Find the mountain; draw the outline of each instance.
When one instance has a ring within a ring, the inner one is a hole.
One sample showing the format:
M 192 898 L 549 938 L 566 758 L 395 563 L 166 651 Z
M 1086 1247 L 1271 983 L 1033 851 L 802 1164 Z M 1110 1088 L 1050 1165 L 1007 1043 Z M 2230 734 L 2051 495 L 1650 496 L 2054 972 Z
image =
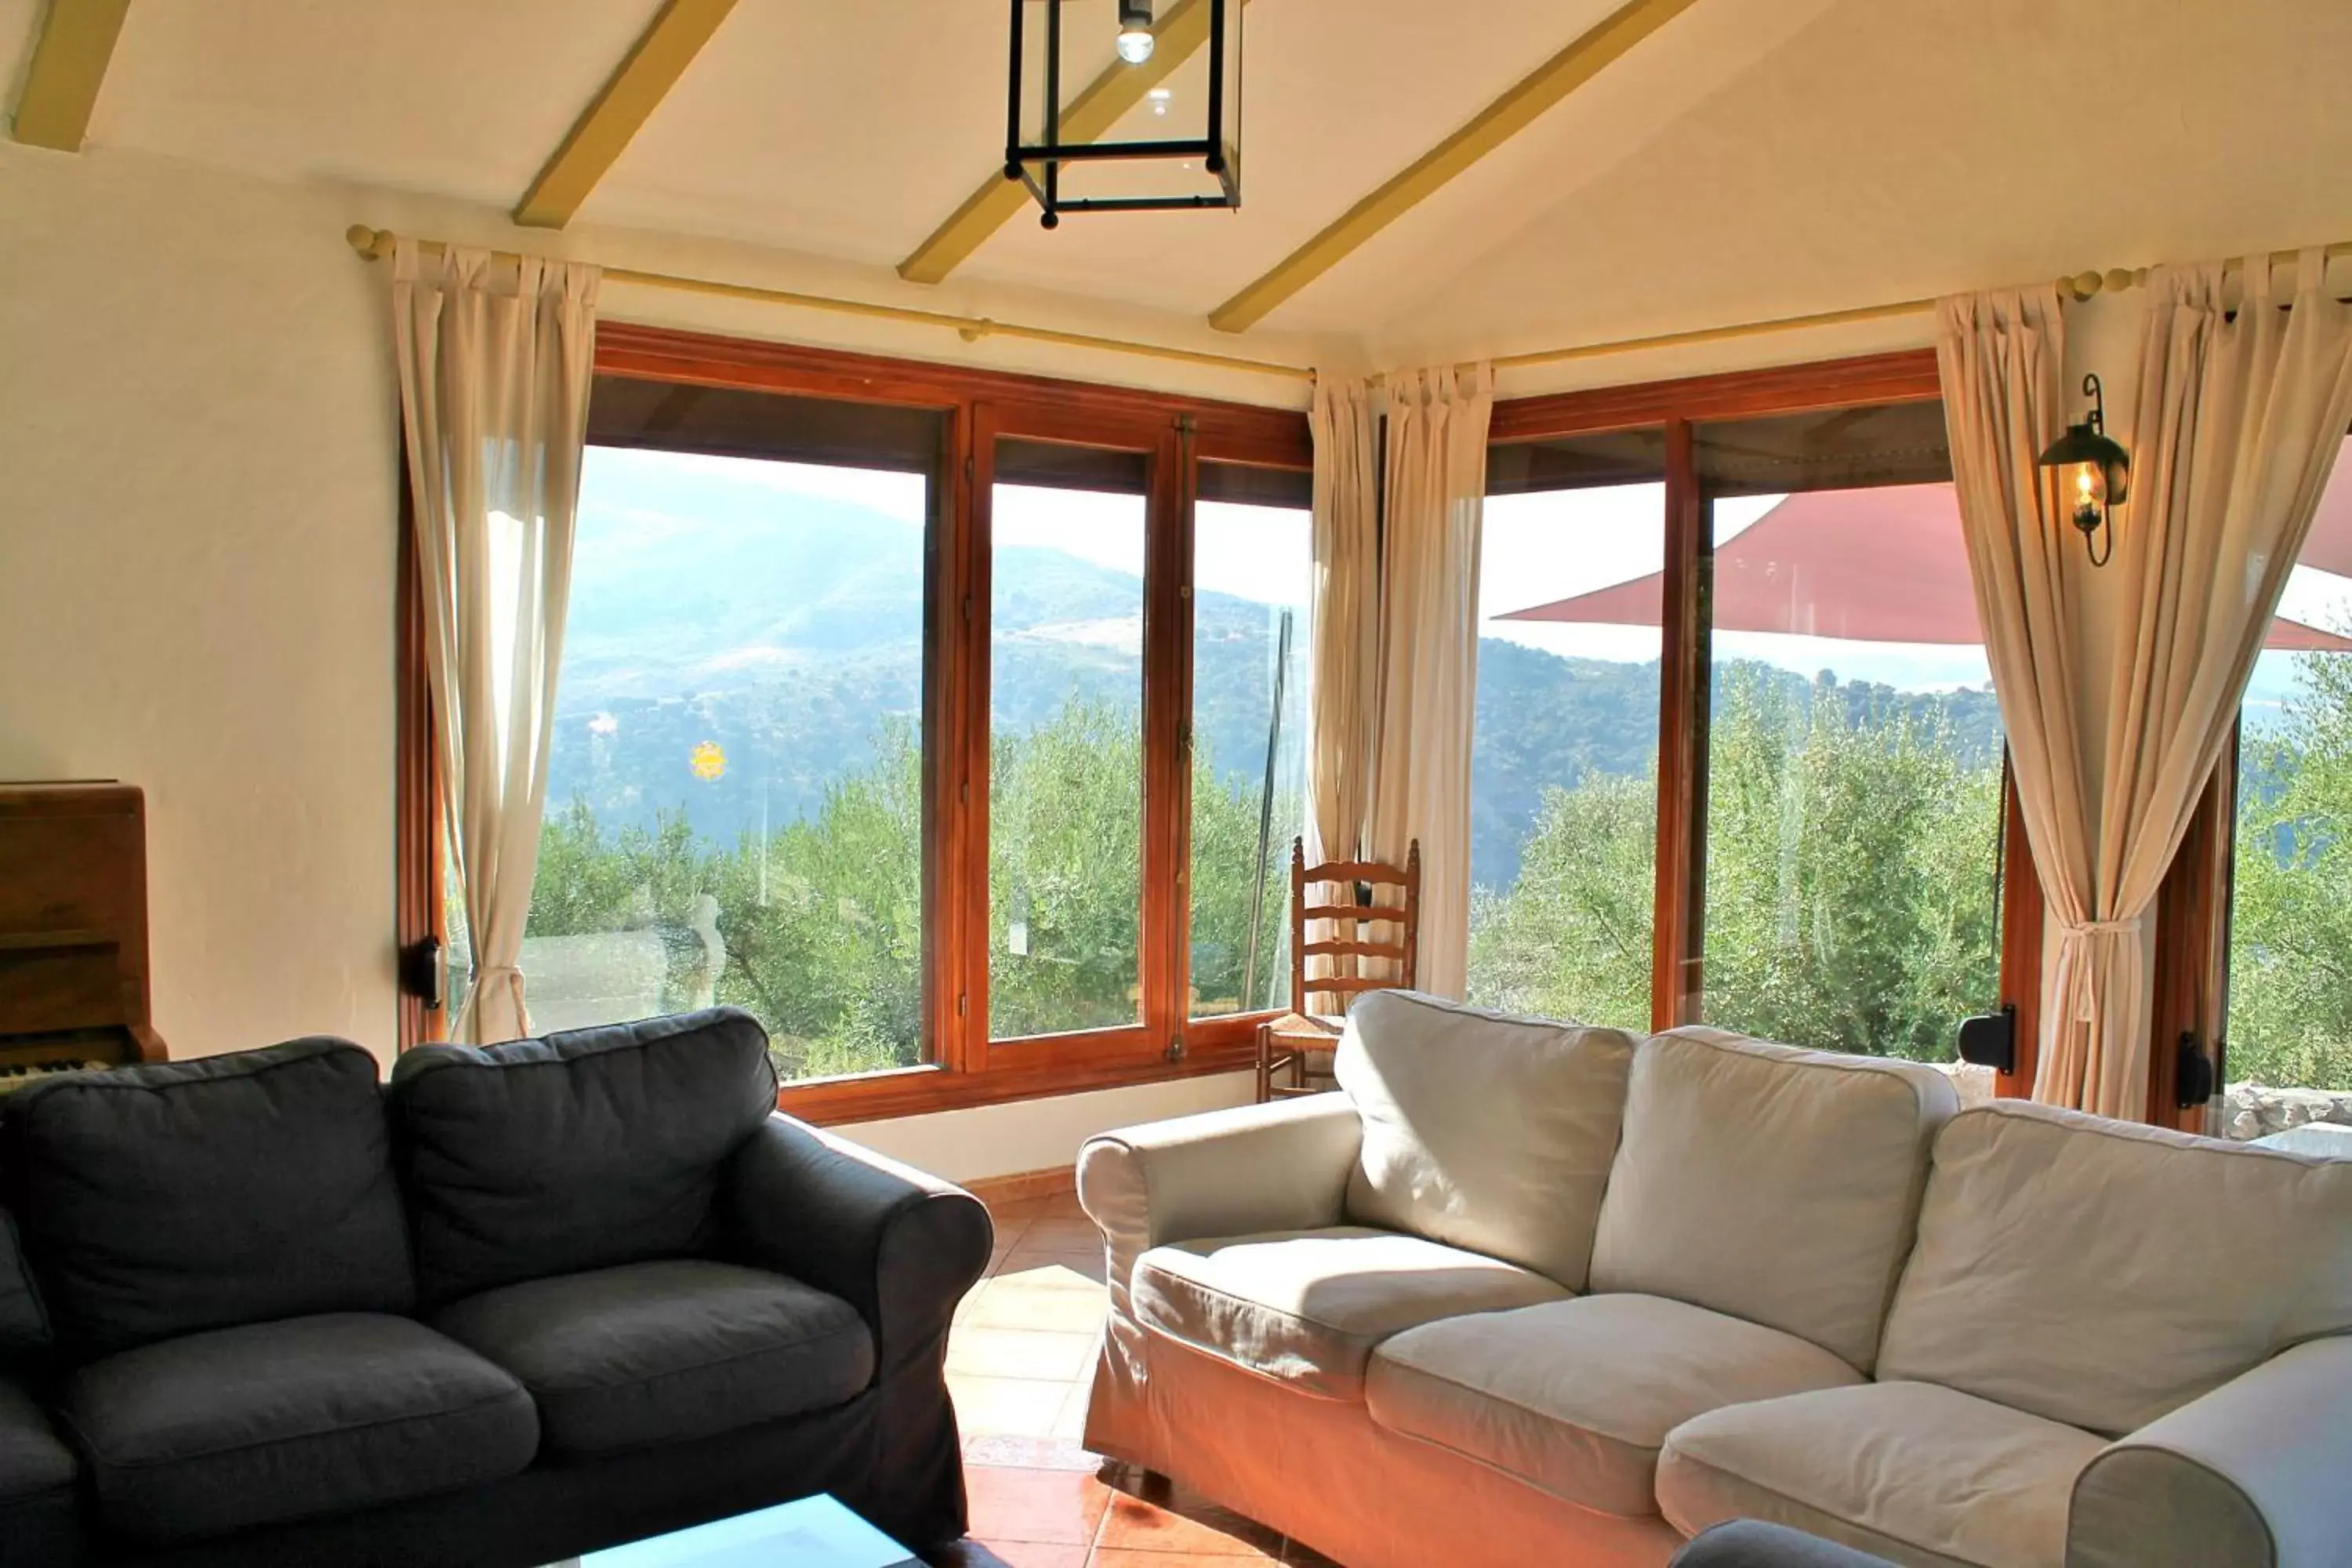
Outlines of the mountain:
M 551 803 L 583 799 L 606 826 L 649 826 L 656 811 L 684 805 L 697 831 L 726 844 L 764 821 L 777 827 L 820 807 L 827 783 L 871 765 L 887 726 L 918 724 L 921 703 L 925 553 L 919 481 L 900 516 L 871 505 L 778 490 L 774 507 L 747 503 L 740 478 L 719 486 L 691 471 L 658 476 L 597 474 L 579 538 L 551 765 Z M 1482 885 L 1508 885 L 1546 787 L 1648 769 L 1655 752 L 1659 666 L 1571 658 L 1491 637 L 1481 642 L 1474 753 L 1473 874 Z M 1000 549 L 992 564 L 991 707 L 994 727 L 1023 733 L 1057 714 L 1072 695 L 1131 712 L 1140 709 L 1140 581 L 1061 550 Z M 1202 592 L 1195 600 L 1194 742 L 1231 788 L 1261 789 L 1279 611 L 1235 595 Z M 1921 695 L 1849 682 L 1836 688 L 1847 703 L 1943 704 L 1972 759 L 1998 755 L 2000 726 L 1990 692 Z M 689 759 L 704 742 L 721 748 L 725 770 L 713 781 L 696 777 Z M 1284 712 L 1293 752 L 1304 709 L 1295 683 Z M 1305 679 L 1306 626 L 1296 624 L 1290 680 Z M 1776 670 L 1771 678 L 1802 689 L 1803 677 Z

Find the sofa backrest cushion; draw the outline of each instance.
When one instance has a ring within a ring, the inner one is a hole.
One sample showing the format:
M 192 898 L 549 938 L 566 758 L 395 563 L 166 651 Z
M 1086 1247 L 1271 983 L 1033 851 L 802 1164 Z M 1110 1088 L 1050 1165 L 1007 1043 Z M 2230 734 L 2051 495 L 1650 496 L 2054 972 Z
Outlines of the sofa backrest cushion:
M 0 1105 L 11 1205 L 56 1333 L 68 1352 L 87 1358 L 202 1330 L 317 1313 L 349 1311 L 407 1312 L 415 1303 L 413 1274 L 374 1057 L 351 1042 L 317 1037 L 247 1052 L 55 1079 L 12 1093 Z
M 1601 1210 L 1591 1273 L 1591 1289 L 1661 1294 L 1807 1338 L 1866 1373 L 1873 1365 L 1888 1302 L 1912 1239 L 1932 1136 L 1957 1108 L 1956 1091 L 1945 1075 L 1918 1064 L 1796 1049 L 1696 1026 L 1645 1040 L 1633 1067 L 1623 1137 Z
M 707 1254 L 717 1237 L 719 1170 L 731 1152 L 775 1110 L 777 1084 L 762 1028 L 745 1012 L 721 1008 L 478 1047 L 435 1045 L 410 1051 L 395 1067 L 388 1097 L 410 1205 L 421 1290 L 431 1306 L 509 1283 L 634 1262 Z
M 1617 1142 L 1634 1040 L 1623 1032 L 1491 1013 L 1407 991 L 1366 994 L 1354 1005 L 1336 1055 L 1337 1079 L 1362 1120 L 1362 1144 L 1346 1196 L 1349 1222 L 1401 1231 L 1519 1264 L 1577 1291 L 1585 1288 L 1597 1215 Z
M 2305 1339 L 2352 1330 L 2352 1163 L 2254 1148 L 2028 1104 L 2006 1102 L 1961 1112 L 1937 1138 L 1916 1248 L 1888 1318 L 1880 1375 L 1937 1383 L 2049 1419 L 2114 1436 L 2135 1430 Z

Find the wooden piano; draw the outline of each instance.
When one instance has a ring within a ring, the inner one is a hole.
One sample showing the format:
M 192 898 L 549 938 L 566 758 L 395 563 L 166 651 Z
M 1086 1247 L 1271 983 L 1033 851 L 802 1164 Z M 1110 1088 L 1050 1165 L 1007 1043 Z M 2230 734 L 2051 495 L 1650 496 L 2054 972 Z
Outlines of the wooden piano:
M 50 1073 L 164 1059 L 166 1047 L 151 1027 L 143 797 L 140 789 L 111 783 L 0 784 L 0 1093 Z

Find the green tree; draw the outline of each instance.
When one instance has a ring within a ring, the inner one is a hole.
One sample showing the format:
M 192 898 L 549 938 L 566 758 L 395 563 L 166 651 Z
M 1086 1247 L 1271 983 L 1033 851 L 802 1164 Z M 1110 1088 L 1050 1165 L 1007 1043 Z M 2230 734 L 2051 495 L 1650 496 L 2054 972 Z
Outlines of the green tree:
M 1997 983 L 1995 854 L 1999 766 L 1969 760 L 1945 711 L 1876 688 L 1841 687 L 1828 675 L 1802 689 L 1759 665 L 1727 666 L 1713 714 L 1709 756 L 1703 1016 L 1712 1022 L 1796 1045 L 1932 1060 L 1950 1059 L 1957 1020 L 1991 1002 Z M 1649 1024 L 1655 779 L 1592 774 L 1572 790 L 1550 790 L 1523 855 L 1523 873 L 1507 894 L 1484 894 L 1473 916 L 1472 995 L 1496 1005 L 1640 1029 Z
M 2352 1091 L 2352 657 L 2314 653 L 2296 657 L 2295 683 L 2274 729 L 2246 731 L 2242 755 L 2235 857 L 2228 1030 L 2231 1077 L 2271 1085 Z

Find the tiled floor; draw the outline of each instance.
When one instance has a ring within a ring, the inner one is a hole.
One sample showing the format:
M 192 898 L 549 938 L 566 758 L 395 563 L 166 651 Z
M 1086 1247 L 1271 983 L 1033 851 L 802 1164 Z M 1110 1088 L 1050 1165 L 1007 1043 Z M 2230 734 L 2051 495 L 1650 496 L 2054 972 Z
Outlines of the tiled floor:
M 1096 1340 L 1106 1308 L 1101 1237 L 1070 1197 L 994 1206 L 998 1241 L 988 1276 L 959 1309 L 946 1370 L 963 1435 L 972 1535 L 936 1563 L 947 1568 L 1164 1568 L 1255 1562 L 1329 1565 L 1327 1559 L 1182 1489 L 1147 1489 L 1137 1473 L 1086 1451 L 1080 1440 Z

